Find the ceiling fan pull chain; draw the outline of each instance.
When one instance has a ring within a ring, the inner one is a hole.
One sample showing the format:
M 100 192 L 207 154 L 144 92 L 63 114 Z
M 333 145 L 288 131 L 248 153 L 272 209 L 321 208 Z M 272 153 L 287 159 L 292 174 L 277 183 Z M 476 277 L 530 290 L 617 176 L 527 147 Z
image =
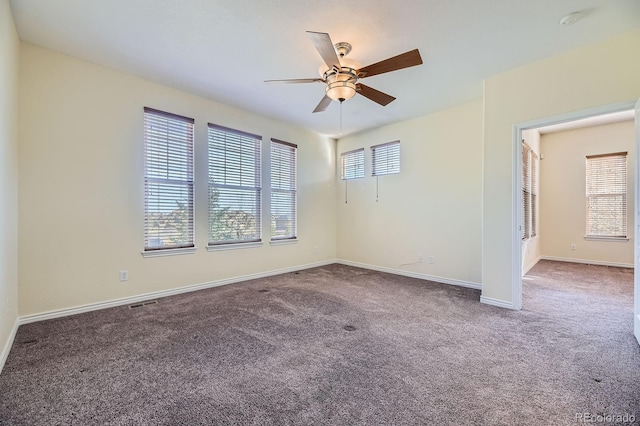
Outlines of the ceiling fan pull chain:
M 340 125 L 339 134 L 341 137 L 343 133 L 342 130 L 342 110 L 343 100 L 340 100 Z
M 349 203 L 348 202 L 348 187 L 347 183 L 348 181 L 346 178 L 345 180 L 345 204 Z

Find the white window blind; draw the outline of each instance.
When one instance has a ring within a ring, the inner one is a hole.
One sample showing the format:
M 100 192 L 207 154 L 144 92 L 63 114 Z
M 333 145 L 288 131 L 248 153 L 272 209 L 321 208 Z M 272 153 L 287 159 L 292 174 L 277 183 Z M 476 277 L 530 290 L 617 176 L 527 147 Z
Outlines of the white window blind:
M 209 123 L 208 128 L 209 226 L 209 246 L 218 245 L 261 241 L 261 147 L 262 137 Z
M 400 173 L 400 142 L 398 141 L 388 143 L 377 145 L 371 147 L 372 153 L 372 176 L 379 176 L 389 174 Z
M 275 139 L 271 139 L 271 157 L 270 161 L 271 169 L 270 173 L 271 181 L 271 240 L 295 239 L 297 235 L 297 178 L 296 174 L 297 162 L 297 145 Z
M 627 152 L 616 153 L 590 156 L 586 156 L 586 211 L 586 233 L 588 237 L 627 238 Z
M 362 178 L 364 177 L 364 148 L 358 149 L 342 153 L 341 155 L 342 169 L 342 180 L 346 180 Z
M 523 140 L 522 149 L 522 212 L 523 230 L 522 239 L 524 240 L 537 236 L 538 196 L 538 156 Z
M 144 107 L 145 220 L 144 251 L 194 247 L 194 224 L 193 135 L 194 119 Z
M 531 187 L 530 182 L 530 149 L 527 145 L 523 143 L 522 150 L 522 212 L 523 230 L 522 239 L 525 240 L 530 238 L 530 222 L 531 216 L 530 191 Z
M 538 181 L 539 159 L 537 154 L 532 150 L 531 153 L 531 159 L 530 163 L 531 167 L 531 215 L 531 224 L 530 231 L 531 237 L 537 236 L 538 232 L 537 220 L 538 216 Z

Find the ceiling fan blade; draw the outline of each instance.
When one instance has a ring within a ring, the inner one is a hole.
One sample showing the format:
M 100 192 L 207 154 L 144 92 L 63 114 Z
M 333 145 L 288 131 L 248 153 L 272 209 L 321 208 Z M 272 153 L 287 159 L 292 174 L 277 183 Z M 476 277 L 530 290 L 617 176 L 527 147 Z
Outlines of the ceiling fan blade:
M 333 100 L 326 95 L 325 95 L 320 102 L 316 107 L 313 112 L 313 113 L 325 111 L 331 102 Z
M 386 106 L 397 98 L 377 90 L 365 85 L 358 83 L 356 86 L 357 93 L 383 106 Z
M 273 80 L 266 80 L 263 82 L 268 83 L 280 83 L 287 84 L 304 83 L 325 82 L 320 78 L 308 78 L 306 79 L 295 79 Z
M 413 50 L 362 68 L 357 71 L 358 75 L 362 78 L 389 72 L 422 64 L 423 62 L 418 49 Z
M 320 55 L 325 63 L 329 68 L 336 67 L 340 68 L 340 63 L 337 54 L 335 50 L 334 45 L 331 40 L 329 34 L 325 33 L 315 32 L 311 31 L 307 31 L 307 33 L 314 44 Z

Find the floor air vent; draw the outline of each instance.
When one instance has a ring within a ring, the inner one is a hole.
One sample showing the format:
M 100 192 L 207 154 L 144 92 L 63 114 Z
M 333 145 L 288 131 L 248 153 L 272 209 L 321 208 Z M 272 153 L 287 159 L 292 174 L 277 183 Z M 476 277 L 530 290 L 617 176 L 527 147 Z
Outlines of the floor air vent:
M 150 301 L 146 301 L 130 305 L 129 306 L 130 309 L 139 308 L 145 306 L 151 305 L 158 304 L 158 301 L 156 300 L 152 300 Z

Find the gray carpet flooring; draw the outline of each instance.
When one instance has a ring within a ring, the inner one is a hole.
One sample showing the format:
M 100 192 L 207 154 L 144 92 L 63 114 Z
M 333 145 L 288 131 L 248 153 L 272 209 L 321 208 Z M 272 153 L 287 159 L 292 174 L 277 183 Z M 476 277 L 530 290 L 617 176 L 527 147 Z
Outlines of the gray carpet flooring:
M 453 425 L 576 424 L 576 414 L 635 416 L 640 425 L 640 349 L 632 334 L 633 271 L 625 269 L 541 261 L 525 278 L 523 311 L 512 311 L 479 304 L 479 291 L 338 265 L 317 268 L 160 299 L 158 303 L 136 308 L 120 307 L 21 326 L 0 379 L 0 425 L 237 425 Z

